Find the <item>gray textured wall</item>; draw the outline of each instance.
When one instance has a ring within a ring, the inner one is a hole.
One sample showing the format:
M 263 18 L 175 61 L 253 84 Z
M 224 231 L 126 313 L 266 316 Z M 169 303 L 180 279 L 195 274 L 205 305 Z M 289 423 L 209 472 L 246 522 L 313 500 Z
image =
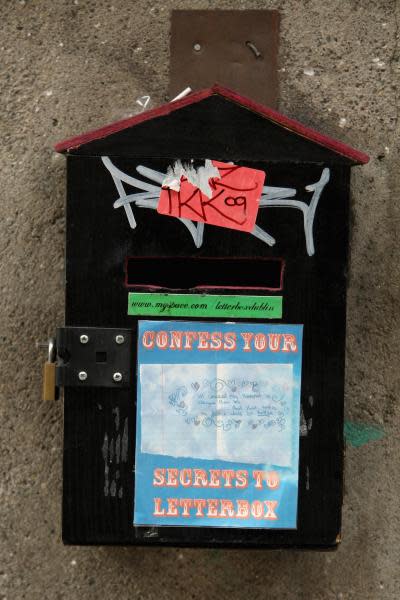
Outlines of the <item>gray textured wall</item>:
M 245 1 L 167 0 L 158 5 L 146 0 L 0 0 L 1 41 L 1 198 L 0 202 L 1 296 L 1 521 L 0 599 L 91 598 L 234 598 L 327 599 L 399 599 L 399 406 L 398 322 L 399 252 L 398 84 L 400 71 L 396 14 L 400 7 L 394 0 L 331 0 Z M 47 337 L 63 319 L 63 255 L 65 172 L 64 158 L 52 153 L 52 143 L 136 111 L 136 97 L 150 93 L 153 106 L 165 100 L 167 90 L 169 13 L 171 8 L 217 8 L 278 8 L 281 12 L 281 111 L 370 153 L 371 163 L 353 170 L 352 224 L 347 346 L 346 416 L 350 421 L 377 426 L 385 433 L 383 439 L 347 449 L 343 541 L 337 553 L 63 547 L 60 538 L 62 404 L 41 404 L 41 359 L 34 342 Z

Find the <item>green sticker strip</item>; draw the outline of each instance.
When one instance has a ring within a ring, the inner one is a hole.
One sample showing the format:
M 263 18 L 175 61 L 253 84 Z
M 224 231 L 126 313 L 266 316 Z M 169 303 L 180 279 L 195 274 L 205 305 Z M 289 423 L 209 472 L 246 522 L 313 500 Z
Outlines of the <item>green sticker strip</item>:
M 135 316 L 201 317 L 207 317 L 228 318 L 233 317 L 251 319 L 265 318 L 270 319 L 282 319 L 282 296 L 217 295 L 193 294 L 147 293 L 134 293 L 130 292 L 128 298 L 128 315 Z

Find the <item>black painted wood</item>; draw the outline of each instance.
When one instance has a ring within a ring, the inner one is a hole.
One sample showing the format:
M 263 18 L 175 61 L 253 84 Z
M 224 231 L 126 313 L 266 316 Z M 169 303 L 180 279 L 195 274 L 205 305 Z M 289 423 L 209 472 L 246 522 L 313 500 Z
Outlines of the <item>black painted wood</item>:
M 273 249 L 247 233 L 206 225 L 203 247 L 196 249 L 188 231 L 178 220 L 157 214 L 154 210 L 134 208 L 138 228 L 130 229 L 123 208 L 112 208 L 117 195 L 113 181 L 98 156 L 68 156 L 67 230 L 66 239 L 66 325 L 77 325 L 132 328 L 135 340 L 138 319 L 127 316 L 128 290 L 125 285 L 124 265 L 127 257 L 273 257 L 285 260 L 283 292 L 283 319 L 276 322 L 304 324 L 303 363 L 301 402 L 305 418 L 312 419 L 312 427 L 300 441 L 298 530 L 172 527 L 149 528 L 133 526 L 134 459 L 136 408 L 136 377 L 130 389 L 66 389 L 64 403 L 63 538 L 67 544 L 153 544 L 205 546 L 327 547 L 335 545 L 340 531 L 343 458 L 343 407 L 346 277 L 350 169 L 317 145 L 311 151 L 309 142 L 289 144 L 287 132 L 276 132 L 272 144 L 274 156 L 263 136 L 246 141 L 237 131 L 230 131 L 230 119 L 235 118 L 229 107 L 224 106 L 215 111 L 215 119 L 222 117 L 228 142 L 212 132 L 216 121 L 199 137 L 198 132 L 205 128 L 199 105 L 193 108 L 192 116 L 199 121 L 185 132 L 171 127 L 162 139 L 158 138 L 157 120 L 141 135 L 140 126 L 135 128 L 135 144 L 122 132 L 112 139 L 93 143 L 90 151 L 132 155 L 143 153 L 141 158 L 118 157 L 112 160 L 118 167 L 134 176 L 137 163 L 163 170 L 177 157 L 189 155 L 236 160 L 240 164 L 265 169 L 267 185 L 295 187 L 304 200 L 311 199 L 304 186 L 319 180 L 325 158 L 331 169 L 331 178 L 321 196 L 314 223 L 315 256 L 309 257 L 306 252 L 302 214 L 299 210 L 267 208 L 259 211 L 257 223 L 278 240 Z M 136 344 L 132 348 L 132 360 L 136 364 Z M 164 159 L 148 157 L 167 154 Z M 220 110 L 227 110 L 225 119 Z

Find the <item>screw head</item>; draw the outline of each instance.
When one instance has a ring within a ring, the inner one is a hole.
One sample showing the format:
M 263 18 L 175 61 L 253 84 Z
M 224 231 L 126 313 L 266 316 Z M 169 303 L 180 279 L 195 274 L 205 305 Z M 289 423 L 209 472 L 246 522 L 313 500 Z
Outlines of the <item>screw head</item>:
M 197 52 L 199 52 L 201 49 L 201 45 L 199 43 L 195 43 L 193 46 L 193 49 Z
M 119 345 L 124 343 L 125 339 L 123 335 L 119 334 L 120 335 L 116 335 L 115 340 L 118 345 L 119 343 Z
M 81 371 L 78 373 L 78 377 L 80 381 L 85 381 L 87 378 L 88 377 L 87 372 L 83 371 Z
M 113 375 L 113 380 L 118 383 L 122 381 L 122 374 L 119 372 L 115 372 Z
M 87 344 L 89 340 L 89 336 L 85 334 L 83 334 L 80 336 L 80 340 L 81 344 Z

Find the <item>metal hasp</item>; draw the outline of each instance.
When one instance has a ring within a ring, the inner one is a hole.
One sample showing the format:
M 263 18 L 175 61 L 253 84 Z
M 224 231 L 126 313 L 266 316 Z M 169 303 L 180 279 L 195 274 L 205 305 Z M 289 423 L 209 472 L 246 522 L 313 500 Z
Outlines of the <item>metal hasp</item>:
M 132 361 L 132 330 L 117 328 L 83 327 L 64 327 L 58 329 L 56 334 L 57 346 L 57 357 L 56 380 L 57 386 L 72 387 L 128 388 L 131 383 Z

